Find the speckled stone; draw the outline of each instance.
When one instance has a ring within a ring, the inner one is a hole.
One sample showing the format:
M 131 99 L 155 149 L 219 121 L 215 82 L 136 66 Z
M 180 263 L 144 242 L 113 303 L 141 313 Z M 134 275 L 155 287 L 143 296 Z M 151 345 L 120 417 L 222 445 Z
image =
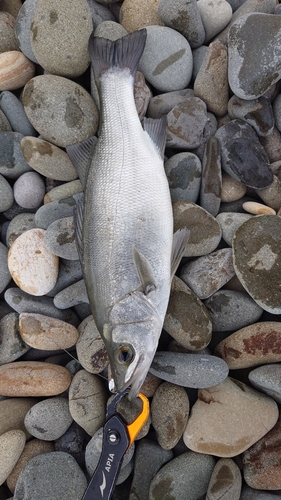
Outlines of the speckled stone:
M 109 360 L 104 342 L 99 333 L 92 315 L 83 320 L 79 326 L 78 330 L 80 335 L 76 345 L 77 357 L 84 369 L 91 373 L 100 373 L 109 364 Z
M 22 174 L 28 171 L 32 170 L 26 161 L 22 153 L 20 146 L 21 139 L 23 138 L 23 135 L 17 132 L 11 132 L 0 132 L 1 153 L 0 162 L 0 173 L 4 176 L 9 179 L 16 179 Z
M 207 491 L 206 500 L 239 500 L 241 491 L 242 483 L 242 479 L 240 470 L 236 463 L 232 460 L 227 458 L 221 458 L 216 464 L 213 471 Z
M 196 388 L 209 387 L 217 384 L 223 381 L 228 376 L 228 366 L 223 360 L 215 356 L 208 355 L 177 353 L 162 351 L 158 351 L 155 355 L 150 368 L 151 373 L 168 382 L 185 387 Z
M 187 2 L 184 0 L 178 0 L 174 1 L 168 0 L 162 0 L 159 5 L 158 10 L 158 15 L 165 25 L 170 27 L 179 32 L 187 39 L 191 47 L 195 48 L 203 44 L 205 39 L 205 29 L 200 15 L 200 11 L 196 0 L 192 0 Z
M 4 396 L 17 397 L 24 397 L 53 396 L 61 393 L 69 387 L 71 380 L 70 372 L 65 368 L 57 365 L 44 362 L 30 361 L 17 361 L 0 366 L 0 394 Z M 34 374 L 34 377 L 30 376 Z
M 156 432 L 158 442 L 164 450 L 170 450 L 176 445 L 182 436 L 187 423 L 189 412 L 189 400 L 186 391 L 181 387 L 167 382 L 165 382 L 159 386 L 153 397 L 151 405 L 151 414 L 152 424 Z
M 8 254 L 8 266 L 12 277 L 16 283 L 23 291 L 36 296 L 43 295 L 52 289 L 56 282 L 58 274 L 58 257 L 48 251 L 44 243 L 44 239 L 45 231 L 39 228 L 35 228 L 25 232 L 16 239 L 10 248 Z
M 64 434 L 71 424 L 73 420 L 69 410 L 68 399 L 61 397 L 56 397 L 43 400 L 33 406 L 26 414 L 24 422 L 26 428 L 35 438 L 42 439 L 46 441 L 52 441 L 59 438 Z
M 82 498 L 87 486 L 87 481 L 84 474 L 73 457 L 67 453 L 61 452 L 49 452 L 51 453 L 41 454 L 32 458 L 20 474 L 17 483 L 14 494 L 14 500 L 26 500 L 31 499 L 35 490 L 37 497 L 43 499 L 52 498 L 52 500 L 61 500 L 65 499 L 72 500 L 76 500 Z
M 13 187 L 14 197 L 15 200 L 18 205 L 26 209 L 30 209 L 37 208 L 41 205 L 45 194 L 45 184 L 43 179 L 38 173 L 34 172 L 26 172 L 19 177 L 16 181 Z
M 9 224 L 6 235 L 6 240 L 8 248 L 9 248 L 18 236 L 19 236 L 27 230 L 35 228 L 35 222 L 34 218 L 35 218 L 34 214 L 30 213 L 23 213 L 14 217 Z
M 274 126 L 274 119 L 272 107 L 269 99 L 263 96 L 257 99 L 253 100 L 249 100 L 241 99 L 236 96 L 232 96 L 228 103 L 228 112 L 231 119 L 239 118 L 246 121 L 250 125 L 251 125 L 259 136 L 266 136 L 270 134 L 273 130 Z
M 81 183 L 80 180 L 74 180 L 69 182 L 65 182 L 62 184 L 53 188 L 45 194 L 44 199 L 44 205 L 53 201 L 65 199 L 83 191 L 83 188 Z
M 204 255 L 209 253 L 216 249 L 221 239 L 221 229 L 219 224 L 215 218 L 205 210 L 194 203 L 180 200 L 173 203 L 174 231 L 186 227 L 189 229 L 190 233 L 188 243 L 184 252 L 184 257 L 192 257 Z
M 13 311 L 12 313 L 5 315 L 0 321 L 0 365 L 11 362 L 20 357 L 29 350 L 29 346 L 23 341 L 19 332 L 19 315 Z
M 264 311 L 247 293 L 231 290 L 227 290 L 223 289 L 216 292 L 210 297 L 203 302 L 208 311 L 212 325 L 213 331 L 220 331 L 218 332 L 238 330 L 258 321 Z
M 25 2 L 21 5 L 20 10 L 17 16 L 15 26 L 15 33 L 20 49 L 29 59 L 35 63 L 38 63 L 31 46 L 30 34 L 30 30 L 36 6 L 38 0 L 25 0 Z
M 198 6 L 205 30 L 206 35 L 205 38 L 205 42 L 206 44 L 213 38 L 223 30 L 228 24 L 232 17 L 232 9 L 230 3 L 224 0 L 198 0 Z
M 223 212 L 218 214 L 216 218 L 220 225 L 222 230 L 222 236 L 226 243 L 230 246 L 232 246 L 232 240 L 234 235 L 236 231 L 242 224 L 250 219 L 253 216 L 249 214 L 243 214 L 232 212 Z
M 273 493 L 272 493 L 268 491 L 259 490 L 251 488 L 244 484 L 242 488 L 240 500 L 276 500 L 280 496 Z
M 281 182 L 280 173 L 278 178 L 275 174 L 273 177 L 273 182 L 267 187 L 263 189 L 256 190 L 257 193 L 264 203 L 273 209 L 274 209 L 277 213 L 281 206 Z
M 200 257 L 195 260 L 189 262 L 183 266 L 180 272 L 180 277 L 193 291 L 200 299 L 206 299 L 218 290 L 230 280 L 235 274 L 232 259 L 232 248 L 224 248 L 204 256 Z
M 260 141 L 264 148 L 265 149 L 271 163 L 272 162 L 278 161 L 280 160 L 281 150 L 281 135 L 277 127 L 274 127 L 272 132 L 267 136 L 266 137 L 260 136 Z
M 178 32 L 166 26 L 157 26 L 147 26 L 147 39 L 144 51 L 139 64 L 139 69 L 144 75 L 146 80 L 158 90 L 164 92 L 179 90 L 187 87 L 192 75 L 192 54 L 190 46 L 187 40 Z M 130 31 L 122 22 L 120 23 L 129 31 Z
M 0 91 L 11 90 L 15 90 L 20 88 L 24 86 L 30 79 L 34 77 L 35 73 L 35 67 L 34 63 L 27 58 L 23 53 L 17 50 L 12 50 L 0 54 Z
M 187 349 L 192 350 L 200 350 L 207 346 L 211 340 L 212 328 L 212 324 L 207 310 L 202 303 L 186 284 L 176 276 L 173 277 L 171 288 L 171 292 L 163 327 L 167 332 L 183 346 Z M 187 316 L 186 311 L 190 311 Z
M 216 137 L 213 136 L 207 140 L 204 153 L 203 159 L 202 180 L 200 192 L 200 206 L 212 215 L 216 216 L 219 210 L 221 200 L 222 180 L 219 142 Z
M 171 197 L 172 201 L 183 200 L 190 201 L 196 203 L 199 193 L 201 181 L 201 173 L 202 169 L 200 160 L 197 156 L 190 152 L 181 152 L 183 153 L 178 153 L 169 158 L 164 164 L 165 171 L 168 179 Z
M 223 172 L 222 175 L 221 199 L 222 202 L 227 202 L 227 203 L 235 201 L 241 199 L 246 193 L 247 189 L 246 185 L 235 179 L 225 172 Z
M 12 430 L 8 431 L 0 436 L 0 461 L 1 465 L 0 472 L 0 484 L 2 485 L 12 471 L 18 460 L 23 450 L 25 445 L 26 439 L 24 432 L 20 430 Z
M 203 100 L 196 97 L 189 97 L 174 107 L 167 115 L 167 138 L 166 145 L 169 147 L 179 149 L 196 149 L 203 141 L 203 133 L 207 120 L 207 107 Z
M 81 370 L 74 376 L 69 389 L 69 408 L 73 419 L 91 436 L 105 423 L 105 412 L 107 396 L 106 395 L 106 390 L 99 377 L 90 373 L 85 370 Z
M 56 294 L 54 298 L 54 304 L 57 308 L 64 309 L 79 305 L 80 304 L 89 303 L 87 292 L 85 284 L 84 279 L 81 280 L 68 286 Z
M 149 493 L 149 500 L 168 500 L 172 498 L 179 500 L 193 500 L 201 498 L 206 494 L 208 486 L 215 463 L 215 459 L 209 455 L 200 454 L 188 451 L 175 458 L 162 467 L 152 480 Z
M 29 121 L 27 117 L 22 104 L 18 98 L 11 92 L 5 91 L 0 94 L 0 109 L 4 112 L 10 123 L 14 131 L 26 135 L 36 136 L 37 132 L 36 131 Z
M 7 118 L 4 113 L 0 109 L 0 132 L 12 131 L 12 128 Z
M 147 116 L 153 118 L 159 118 L 164 115 L 171 111 L 173 107 L 184 101 L 187 97 L 194 97 L 194 93 L 193 89 L 186 89 L 164 93 L 153 97 L 150 100 L 147 112 Z
M 227 47 L 218 40 L 217 40 L 209 44 L 209 49 L 202 62 L 194 83 L 194 89 L 195 95 L 203 100 L 206 104 L 209 111 L 214 113 L 217 116 L 224 116 L 227 112 L 229 94 L 229 90 L 227 74 L 228 63 L 227 60 Z M 218 0 L 221 4 L 223 3 L 230 7 L 226 0 Z M 214 1 L 211 2 L 207 1 L 212 6 L 212 10 L 214 10 Z M 205 3 L 205 0 L 199 0 L 198 4 L 199 6 L 201 1 Z
M 130 33 L 141 28 L 145 26 L 156 25 L 163 25 L 158 15 L 158 6 L 161 0 L 144 0 L 140 3 L 136 0 L 124 0 L 121 6 L 120 13 L 120 23 L 128 33 Z
M 54 75 L 41 75 L 31 79 L 24 88 L 23 95 L 23 104 L 27 115 L 31 123 L 44 139 L 58 146 L 63 147 L 78 142 L 82 141 L 96 134 L 98 123 L 98 113 L 96 105 L 88 92 L 75 82 L 63 77 Z
M 1 401 L 0 402 L 0 436 L 6 432 L 16 429 L 22 430 L 25 434 L 28 440 L 31 436 L 25 427 L 24 423 L 24 419 L 26 414 L 34 404 L 38 403 L 38 399 L 33 398 L 10 397 Z
M 47 229 L 44 239 L 44 242 L 49 251 L 58 256 L 65 259 L 72 260 L 78 260 L 79 256 L 78 255 L 77 247 L 75 237 L 75 229 L 73 217 L 65 217 L 65 218 L 57 220 L 50 224 Z
M 230 369 L 236 369 L 250 367 L 266 363 L 281 362 L 281 322 L 265 321 L 264 322 L 254 323 L 235 332 L 219 343 L 216 348 L 216 354 L 224 359 L 228 365 Z
M 259 215 L 251 218 L 238 228 L 233 238 L 233 263 L 236 274 L 244 287 L 254 300 L 265 310 L 273 314 L 281 314 L 280 293 L 281 276 L 280 271 L 281 260 L 280 249 L 281 227 L 281 218 L 273 215 Z
M 266 365 L 258 367 L 251 371 L 248 376 L 249 380 L 254 387 L 263 392 L 274 399 L 279 403 L 281 403 L 281 364 L 266 364 Z
M 47 141 L 37 138 L 29 136 L 22 139 L 20 145 L 21 149 L 26 161 L 32 168 L 42 175 L 49 178 L 61 181 L 71 181 L 78 178 L 77 173 L 66 152 Z
M 276 424 L 278 417 L 278 408 L 276 402 L 234 378 L 228 378 L 218 385 L 199 390 L 198 399 L 192 409 L 183 438 L 187 447 L 195 451 L 228 458 L 238 455 L 250 447 L 268 432 Z
M 50 225 L 52 223 L 57 220 L 67 217 L 73 216 L 73 209 L 76 204 L 74 197 L 70 195 L 70 197 L 63 199 L 54 201 L 44 205 L 37 210 L 35 216 L 35 223 L 38 228 L 47 229 Z
M 0 53 L 16 50 L 19 48 L 14 29 L 15 27 L 15 19 L 12 15 L 7 12 L 2 11 L 0 14 L 0 30 L 1 34 L 0 49 Z
M 0 293 L 4 290 L 9 283 L 11 279 L 11 275 L 7 264 L 7 260 L 8 250 L 6 246 L 2 243 L 0 241 Z

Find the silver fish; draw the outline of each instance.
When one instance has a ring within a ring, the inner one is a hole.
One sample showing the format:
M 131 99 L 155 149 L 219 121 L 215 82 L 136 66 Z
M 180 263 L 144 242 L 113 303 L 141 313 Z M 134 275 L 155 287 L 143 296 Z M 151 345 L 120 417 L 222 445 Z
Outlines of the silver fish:
M 144 118 L 144 129 L 140 122 L 134 102 L 133 87 L 136 70 L 146 42 L 146 30 L 142 29 L 114 42 L 103 38 L 91 37 L 89 45 L 90 56 L 100 97 L 101 109 L 99 136 L 88 171 L 85 193 L 84 208 L 78 203 L 76 218 L 77 230 L 84 278 L 93 315 L 108 352 L 115 391 L 120 392 L 131 385 L 129 399 L 136 397 L 146 376 L 158 345 L 170 293 L 171 277 L 179 262 L 187 241 L 188 231 L 177 232 L 173 240 L 173 216 L 169 188 L 163 165 L 163 156 L 166 138 L 166 119 L 155 120 Z M 81 154 L 85 157 L 85 146 Z

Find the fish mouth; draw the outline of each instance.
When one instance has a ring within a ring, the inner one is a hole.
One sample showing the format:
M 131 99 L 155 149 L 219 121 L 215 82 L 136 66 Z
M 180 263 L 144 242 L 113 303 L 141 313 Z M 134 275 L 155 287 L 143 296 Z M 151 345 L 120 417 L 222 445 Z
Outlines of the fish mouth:
M 122 392 L 128 388 L 130 388 L 128 395 L 128 399 L 131 400 L 137 397 L 140 391 L 140 389 L 146 377 L 147 373 L 149 369 L 150 363 L 144 363 L 145 360 L 143 356 L 140 356 L 133 370 L 133 372 L 129 378 L 127 378 L 128 374 L 126 372 L 126 377 L 115 369 L 110 371 L 109 389 L 119 393 Z

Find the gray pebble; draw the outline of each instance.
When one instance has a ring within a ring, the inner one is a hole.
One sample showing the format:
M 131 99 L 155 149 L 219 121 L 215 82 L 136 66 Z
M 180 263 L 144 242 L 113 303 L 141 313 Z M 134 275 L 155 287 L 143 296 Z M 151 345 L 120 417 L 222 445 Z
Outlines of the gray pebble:
M 73 209 L 76 204 L 75 200 L 72 196 L 61 200 L 57 200 L 44 205 L 38 209 L 35 215 L 35 223 L 37 228 L 47 229 L 53 222 L 64 218 L 73 216 Z
M 12 128 L 7 118 L 4 113 L 0 110 L 0 132 L 3 132 L 12 131 Z
M 52 397 L 39 402 L 32 407 L 26 414 L 24 422 L 25 426 L 29 433 L 36 438 L 45 440 L 46 441 L 52 441 L 61 437 L 70 426 L 73 420 L 69 412 L 68 401 L 66 398 L 58 397 Z
M 277 213 L 281 206 L 281 177 L 280 179 L 276 176 L 274 174 L 273 178 L 273 182 L 267 187 L 263 189 L 256 190 L 257 193 L 264 203 L 275 210 Z
M 204 256 L 200 257 L 193 261 L 189 262 L 183 266 L 180 273 L 180 277 L 193 291 L 200 299 L 205 299 L 209 297 L 229 281 L 235 274 L 232 259 L 232 248 L 224 248 Z
M 204 153 L 205 149 L 205 146 L 207 141 L 210 137 L 214 136 L 218 128 L 218 123 L 216 118 L 214 114 L 207 112 L 207 122 L 203 131 L 203 139 L 201 143 L 198 147 L 193 150 L 193 153 L 197 155 L 200 159 L 202 162 L 203 160 Z
M 228 366 L 223 360 L 215 356 L 198 354 L 165 352 L 156 352 L 155 356 L 152 363 L 149 372 L 168 382 L 185 387 L 194 388 L 207 388 L 221 383 L 228 376 Z
M 242 483 L 242 478 L 240 470 L 237 464 L 232 460 L 228 458 L 219 459 L 214 468 L 207 491 L 206 500 L 239 500 L 241 491 Z
M 65 288 L 61 291 L 56 294 L 54 298 L 54 304 L 57 308 L 62 309 L 66 309 L 72 307 L 81 303 L 88 303 L 88 297 L 86 287 L 83 279 L 72 284 Z
M 110 21 L 115 22 L 116 20 L 114 15 L 105 5 L 98 2 L 94 0 L 87 0 L 91 13 L 93 28 L 95 30 L 99 24 L 105 21 Z
M 76 344 L 77 357 L 82 366 L 90 373 L 100 373 L 105 369 L 109 362 L 108 356 L 103 339 L 101 337 L 92 315 L 83 320 L 78 329 L 79 331 L 79 338 Z
M 183 90 L 173 91 L 155 96 L 151 98 L 149 104 L 147 112 L 147 116 L 154 118 L 159 118 L 164 115 L 171 111 L 173 107 L 186 100 L 185 98 L 194 97 L 194 91 L 191 89 L 185 89 Z
M 222 236 L 225 242 L 231 247 L 232 245 L 232 240 L 235 233 L 238 228 L 246 221 L 253 217 L 252 215 L 232 212 L 223 212 L 218 214 L 216 218 L 220 225 L 222 230 Z
M 31 32 L 31 27 L 36 6 L 38 0 L 26 0 L 20 9 L 20 10 L 16 19 L 15 30 L 15 34 L 19 43 L 20 49 L 26 56 L 29 59 L 35 63 L 38 63 L 31 46 L 30 34 Z
M 145 48 L 139 64 L 139 69 L 144 75 L 147 81 L 151 84 L 158 90 L 164 92 L 179 90 L 187 87 L 190 81 L 192 73 L 192 54 L 190 46 L 187 40 L 178 32 L 168 27 L 158 26 L 147 26 L 147 39 Z
M 11 313 L 15 311 L 7 304 L 5 300 L 0 299 L 0 320 L 5 316 Z
M 210 455 L 206 455 L 188 451 L 168 462 L 168 464 L 164 465 L 152 480 L 149 493 L 149 500 L 168 500 L 172 498 L 179 500 L 197 500 L 206 494 L 208 486 L 215 463 L 215 459 Z
M 204 301 L 204 304 L 208 310 L 214 331 L 219 331 L 221 332 L 235 330 L 242 328 L 258 321 L 264 311 L 247 293 L 231 290 L 220 290 Z
M 23 138 L 23 135 L 17 132 L 0 132 L 1 155 L 0 158 L 0 173 L 6 177 L 10 179 L 17 179 L 20 175 L 24 173 L 32 170 L 26 161 L 22 153 L 20 146 L 21 139 Z
M 122 37 L 127 34 L 127 32 L 124 27 L 120 24 L 112 20 L 107 20 L 102 22 L 101 22 L 97 27 L 94 32 L 94 36 L 101 37 L 103 37 L 111 40 L 114 41 Z
M 216 216 L 219 210 L 221 199 L 222 176 L 221 171 L 220 148 L 219 142 L 216 137 L 212 137 L 207 140 L 203 158 L 202 173 L 202 180 L 200 192 L 200 206 L 212 215 Z
M 45 193 L 45 184 L 42 177 L 36 172 L 26 172 L 19 177 L 16 181 L 13 188 L 15 201 L 22 207 L 27 209 L 31 209 L 39 207 L 42 203 Z
M 58 293 L 66 288 L 71 285 L 81 280 L 82 278 L 82 271 L 81 264 L 79 260 L 75 260 L 71 261 L 70 260 L 60 259 L 59 273 L 57 281 L 55 286 L 47 295 L 50 297 L 55 297 Z
M 60 200 L 73 196 L 75 194 L 81 193 L 83 190 L 82 184 L 81 184 L 80 180 L 73 180 L 75 181 L 64 182 L 63 184 L 54 187 L 47 192 L 44 197 L 44 204 L 48 203 L 53 201 Z
M 82 321 L 86 318 L 92 314 L 91 308 L 89 303 L 83 303 L 75 305 L 73 308 L 72 308 L 80 319 Z
M 48 250 L 54 254 L 62 258 L 70 260 L 79 260 L 76 243 L 75 236 L 75 230 L 73 217 L 66 217 L 55 221 L 49 225 L 45 234 L 44 238 L 44 242 Z
M 248 376 L 251 383 L 254 387 L 263 392 L 274 399 L 279 403 L 281 403 L 281 365 L 276 363 L 277 364 L 269 364 L 262 366 L 258 367 L 251 371 Z
M 281 495 L 262 490 L 254 489 L 246 485 L 243 485 L 241 493 L 240 500 L 278 500 L 278 498 L 281 498 Z
M 198 0 L 198 6 L 200 14 L 201 15 L 206 34 L 205 39 L 205 43 L 207 43 L 223 30 L 228 24 L 232 17 L 232 9 L 230 5 L 227 1 L 223 0 Z
M 11 312 L 3 317 L 0 321 L 0 365 L 12 362 L 20 357 L 29 350 L 29 346 L 24 342 L 19 332 L 19 316 L 16 312 Z
M 67 453 L 57 451 L 39 455 L 30 459 L 27 465 L 21 472 L 17 482 L 14 494 L 14 500 L 30 500 L 34 499 L 34 492 L 36 492 L 36 498 L 43 500 L 71 500 L 76 500 L 82 498 L 87 486 L 87 481 L 84 474 L 73 457 Z
M 279 131 L 275 125 L 272 132 L 267 136 L 266 137 L 260 136 L 259 139 L 267 154 L 270 162 L 271 163 L 275 162 L 280 160 L 281 154 L 281 135 Z
M 0 173 L 0 212 L 3 212 L 9 209 L 13 204 L 14 200 L 13 191 L 10 185 L 6 179 Z
M 207 108 L 205 103 L 197 97 L 190 97 L 177 105 L 167 114 L 167 139 L 166 143 L 167 147 L 186 149 L 193 149 L 199 146 L 203 140 L 203 134 L 204 128 L 207 122 Z
M 31 213 L 23 213 L 14 217 L 9 224 L 7 231 L 6 239 L 8 248 L 12 245 L 16 238 L 26 231 L 30 229 L 32 229 L 36 227 L 35 222 L 35 215 Z
M 15 35 L 14 29 L 15 23 L 15 19 L 10 13 L 1 11 L 0 14 L 0 30 L 1 34 L 0 45 L 0 54 L 7 52 L 12 51 L 18 51 L 19 47 Z M 0 10 L 5 10 L 4 8 Z
M 193 80 L 195 80 L 197 76 L 204 59 L 209 49 L 209 47 L 205 45 L 201 45 L 201 46 L 193 50 L 193 72 L 192 76 Z
M 167 160 L 164 164 L 165 171 L 168 179 L 171 196 L 172 201 L 181 200 L 185 200 L 193 202 L 196 202 L 199 194 L 201 179 L 201 172 L 202 170 L 201 163 L 198 157 L 192 153 L 188 152 L 183 152 L 174 155 Z
M 4 244 L 0 242 L 0 294 L 4 290 L 9 283 L 11 279 L 11 277 L 7 262 L 8 249 L 7 248 Z
M 188 2 L 184 0 L 162 0 L 158 7 L 158 15 L 165 25 L 170 27 L 182 34 L 188 41 L 193 49 L 194 48 L 198 47 L 204 43 L 205 37 L 205 31 L 198 6 L 196 0 L 189 0 Z
M 269 99 L 263 96 L 257 99 L 253 100 L 249 100 L 241 99 L 236 96 L 232 96 L 228 103 L 228 112 L 231 119 L 235 119 L 236 118 L 244 120 L 250 125 L 251 125 L 259 136 L 266 136 L 273 132 L 274 125 L 274 121 L 273 110 Z M 276 123 L 276 116 L 275 121 Z
M 13 131 L 18 132 L 25 136 L 36 136 L 38 135 L 36 131 L 29 121 L 27 117 L 22 104 L 18 98 L 10 91 L 3 91 L 0 95 L 0 109 L 4 112 L 12 127 Z
M 3 213 L 6 218 L 6 219 L 11 220 L 18 215 L 24 213 L 29 213 L 34 214 L 36 211 L 36 209 L 25 209 L 22 207 L 21 207 L 14 201 L 13 205 L 7 210 L 4 212 Z

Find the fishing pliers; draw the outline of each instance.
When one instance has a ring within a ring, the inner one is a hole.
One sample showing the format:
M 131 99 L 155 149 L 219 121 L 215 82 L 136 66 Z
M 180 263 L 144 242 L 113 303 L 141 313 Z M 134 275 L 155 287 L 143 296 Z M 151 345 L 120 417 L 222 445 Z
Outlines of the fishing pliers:
M 141 429 L 147 420 L 149 413 L 149 401 L 143 394 L 139 393 L 138 397 L 142 400 L 142 411 L 132 423 L 127 424 L 121 414 L 116 411 L 117 403 L 130 391 L 127 389 L 120 393 L 116 394 L 108 406 L 106 416 L 106 422 L 103 429 L 103 443 L 101 455 L 97 467 L 85 492 L 82 500 L 110 500 L 125 453 L 132 444 Z

